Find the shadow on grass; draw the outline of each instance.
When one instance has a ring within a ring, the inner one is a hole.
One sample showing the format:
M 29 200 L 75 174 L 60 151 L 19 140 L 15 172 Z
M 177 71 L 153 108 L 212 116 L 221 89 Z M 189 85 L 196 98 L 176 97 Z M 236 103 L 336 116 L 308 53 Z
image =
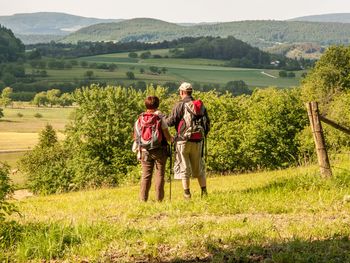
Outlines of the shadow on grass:
M 0 124 L 1 122 L 8 123 L 19 123 L 19 121 L 16 121 L 4 119 L 0 119 Z
M 249 262 L 253 263 L 260 262 L 306 262 L 316 263 L 323 262 L 350 262 L 350 242 L 348 236 L 340 236 L 328 239 L 309 241 L 296 240 L 280 243 L 275 243 L 264 246 L 255 245 L 249 246 L 243 246 L 232 244 L 221 244 L 218 242 L 207 242 L 206 247 L 211 256 L 202 258 L 186 259 L 177 258 L 169 261 L 155 260 L 150 262 L 165 262 L 172 263 L 183 262 L 187 263 L 202 262 Z

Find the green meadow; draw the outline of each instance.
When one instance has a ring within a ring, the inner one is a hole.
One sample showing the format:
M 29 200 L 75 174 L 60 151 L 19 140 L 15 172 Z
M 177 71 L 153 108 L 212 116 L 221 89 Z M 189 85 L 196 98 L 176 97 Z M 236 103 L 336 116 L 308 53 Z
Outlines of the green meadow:
M 26 262 L 208 262 L 349 262 L 350 204 L 342 200 L 350 193 L 349 180 L 350 173 L 342 171 L 350 160 L 336 163 L 339 169 L 335 170 L 335 177 L 329 180 L 320 179 L 317 166 L 303 167 L 278 171 L 226 176 L 212 177 L 208 179 L 209 197 L 200 199 L 200 190 L 196 181 L 192 181 L 193 198 L 190 202 L 182 198 L 182 188 L 179 182 L 172 182 L 172 200 L 169 200 L 169 182 L 166 183 L 166 199 L 161 203 L 154 202 L 153 187 L 150 192 L 151 200 L 147 203 L 138 202 L 138 186 L 129 186 L 112 189 L 104 189 L 53 195 L 44 197 L 39 196 L 14 201 L 21 212 L 21 216 L 13 216 L 22 226 L 23 234 L 17 237 L 16 242 L 1 255 L 0 259 L 7 261 Z

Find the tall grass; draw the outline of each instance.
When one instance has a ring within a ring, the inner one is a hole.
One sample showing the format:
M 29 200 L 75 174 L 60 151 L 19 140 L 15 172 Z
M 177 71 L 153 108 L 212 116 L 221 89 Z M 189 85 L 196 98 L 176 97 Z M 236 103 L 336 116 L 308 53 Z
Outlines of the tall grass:
M 3 250 L 4 259 L 21 262 L 49 260 L 75 262 L 83 261 L 114 262 L 281 262 L 349 262 L 350 210 L 350 203 L 343 201 L 343 197 L 350 193 L 350 172 L 346 170 L 336 171 L 334 178 L 327 180 L 320 178 L 316 167 L 306 167 L 270 172 L 209 178 L 208 182 L 209 196 L 201 200 L 199 188 L 196 181 L 190 182 L 194 198 L 190 201 L 183 200 L 181 185 L 177 182 L 173 183 L 173 199 L 158 203 L 151 199 L 147 204 L 138 201 L 138 186 L 79 192 L 28 199 L 17 203 L 23 216 L 16 218 L 22 227 L 20 236 L 10 246 Z

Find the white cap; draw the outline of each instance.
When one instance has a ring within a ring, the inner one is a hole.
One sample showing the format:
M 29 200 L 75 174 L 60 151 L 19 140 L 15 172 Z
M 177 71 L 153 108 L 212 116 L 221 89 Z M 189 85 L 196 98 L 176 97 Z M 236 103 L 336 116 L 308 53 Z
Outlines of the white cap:
M 190 83 L 184 82 L 180 85 L 179 90 L 184 91 L 192 91 L 193 89 L 192 90 L 192 85 Z

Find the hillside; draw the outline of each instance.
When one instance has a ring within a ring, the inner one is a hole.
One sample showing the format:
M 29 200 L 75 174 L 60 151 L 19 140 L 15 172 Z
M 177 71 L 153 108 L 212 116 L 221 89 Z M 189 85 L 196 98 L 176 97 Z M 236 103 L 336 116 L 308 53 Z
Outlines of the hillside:
M 317 44 L 307 43 L 297 43 L 295 44 L 278 44 L 274 46 L 264 49 L 268 52 L 274 54 L 282 55 L 292 59 L 296 58 L 301 59 L 299 58 L 314 59 L 319 59 L 324 51 L 324 48 Z
M 24 46 L 20 39 L 16 38 L 11 30 L 4 27 L 3 28 L 0 24 L 0 63 L 16 61 L 20 57 L 24 56 Z M 1 77 L 1 72 L 2 68 L 0 68 L 0 75 Z
M 292 21 L 299 21 L 318 22 L 331 22 L 346 23 L 350 23 L 350 13 L 333 13 L 331 14 L 314 15 L 299 17 L 291 19 L 289 20 Z
M 28 198 L 16 202 L 23 216 L 15 218 L 21 223 L 24 234 L 21 239 L 16 239 L 8 250 L 0 248 L 0 260 L 12 262 L 44 261 L 67 262 L 302 262 L 349 262 L 349 221 L 349 203 L 343 202 L 343 197 L 350 192 L 348 174 L 338 172 L 333 180 L 320 179 L 316 167 L 308 167 L 269 172 L 212 178 L 208 179 L 209 197 L 201 200 L 196 180 L 192 181 L 193 187 L 193 201 L 183 201 L 181 185 L 178 181 L 172 183 L 172 201 L 169 200 L 169 182 L 166 183 L 166 199 L 161 203 L 156 203 L 153 199 L 155 189 L 151 188 L 151 200 L 147 203 L 139 203 L 138 198 L 139 186 L 86 191 Z
M 0 24 L 5 26 L 11 29 L 15 34 L 24 35 L 66 35 L 81 28 L 94 24 L 106 22 L 115 22 L 121 20 L 109 19 L 105 19 L 89 18 L 62 13 L 48 12 L 39 12 L 37 13 L 31 13 L 17 14 L 9 16 L 0 16 Z
M 283 43 L 298 43 L 309 42 L 321 45 L 340 44 L 345 44 L 350 42 L 350 28 L 347 24 L 335 23 L 321 23 L 290 21 L 246 21 L 196 25 L 192 26 L 183 26 L 154 19 L 145 19 L 134 19 L 117 23 L 107 23 L 90 26 L 77 31 L 64 38 L 61 42 L 96 41 L 127 41 L 134 40 L 150 42 L 167 40 L 171 40 L 187 36 L 191 36 L 195 37 L 202 36 L 214 36 L 226 37 L 231 35 L 254 46 L 261 47 L 270 47 L 276 44 Z

